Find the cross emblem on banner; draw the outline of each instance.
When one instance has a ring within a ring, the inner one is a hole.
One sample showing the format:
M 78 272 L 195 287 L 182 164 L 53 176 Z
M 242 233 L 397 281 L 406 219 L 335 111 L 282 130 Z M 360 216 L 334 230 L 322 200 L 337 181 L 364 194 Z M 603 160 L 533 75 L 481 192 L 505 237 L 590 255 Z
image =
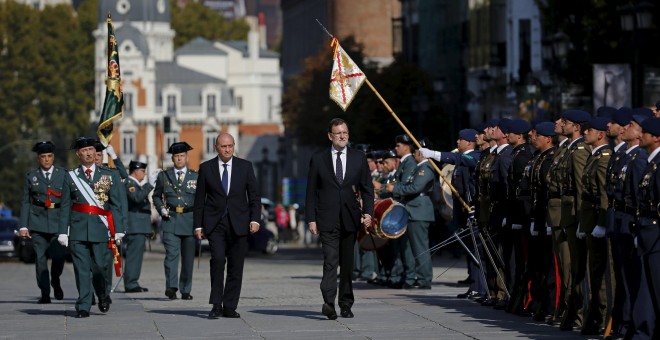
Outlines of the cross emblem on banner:
M 367 77 L 364 74 L 334 39 L 333 42 L 335 47 L 333 67 L 330 82 L 330 97 L 345 111 L 352 101 L 355 95 Z

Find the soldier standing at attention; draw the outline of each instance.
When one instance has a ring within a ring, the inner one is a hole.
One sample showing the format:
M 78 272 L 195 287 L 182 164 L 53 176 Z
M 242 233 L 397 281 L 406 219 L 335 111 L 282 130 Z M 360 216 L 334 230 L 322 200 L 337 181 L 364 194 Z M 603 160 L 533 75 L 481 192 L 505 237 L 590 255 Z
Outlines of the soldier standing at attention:
M 108 312 L 110 305 L 107 284 L 109 280 L 106 276 L 110 271 L 106 268 L 112 264 L 108 261 L 109 241 L 112 236 L 119 243 L 125 234 L 125 227 L 122 223 L 122 197 L 121 185 L 113 171 L 103 166 L 97 166 L 94 162 L 96 140 L 86 137 L 77 138 L 72 146 L 81 162 L 80 166 L 68 172 L 65 178 L 63 187 L 58 242 L 65 247 L 70 245 L 79 297 L 75 306 L 77 312 L 76 319 L 89 317 L 93 293 L 91 289 L 93 287 L 99 299 L 98 307 L 101 312 Z
M 582 207 L 582 199 L 583 187 L 582 182 L 586 161 L 590 154 L 590 150 L 581 136 L 585 129 L 587 123 L 591 117 L 589 113 L 581 110 L 569 110 L 562 113 L 563 133 L 570 141 L 565 154 L 558 166 L 558 176 L 561 189 L 561 215 L 560 226 L 564 232 L 564 236 L 568 245 L 568 250 L 570 258 L 570 270 L 564 270 L 564 276 L 568 272 L 570 283 L 566 292 L 566 309 L 559 329 L 565 331 L 572 330 L 576 321 L 582 321 L 582 292 L 579 286 L 584 278 L 586 261 L 586 247 L 585 242 L 577 237 L 579 219 Z
M 185 142 L 176 142 L 169 147 L 168 152 L 172 155 L 173 167 L 159 173 L 152 198 L 155 206 L 163 218 L 163 241 L 165 245 L 166 255 L 164 262 L 166 281 L 165 295 L 172 300 L 177 298 L 176 291 L 181 290 L 181 299 L 192 300 L 191 289 L 196 240 L 194 236 L 193 223 L 193 209 L 198 173 L 187 167 L 188 156 L 187 152 L 193 149 Z M 179 258 L 181 262 L 181 270 L 180 277 L 178 268 Z
M 41 296 L 38 302 L 42 304 L 51 303 L 50 286 L 52 285 L 56 300 L 63 300 L 63 292 L 60 285 L 60 277 L 63 271 L 64 264 L 65 250 L 57 241 L 59 222 L 61 194 L 66 171 L 62 168 L 53 165 L 55 157 L 54 152 L 55 146 L 51 141 L 37 142 L 31 150 L 37 154 L 39 167 L 27 173 L 25 179 L 20 219 L 21 227 L 19 231 L 20 236 L 26 238 L 32 238 L 36 256 L 35 260 L 37 284 L 41 291 Z M 47 254 L 52 258 L 51 270 L 49 278 Z
M 583 176 L 582 208 L 580 218 L 578 236 L 582 233 L 586 234 L 586 239 L 590 293 L 590 301 L 582 330 L 582 335 L 598 335 L 605 314 L 603 308 L 607 303 L 607 297 L 600 294 L 607 263 L 610 263 L 606 235 L 606 214 L 608 206 L 608 201 L 606 191 L 606 177 L 608 163 L 613 151 L 607 141 L 606 132 L 608 128 L 609 118 L 597 117 L 590 120 L 584 133 L 585 143 L 593 148 L 587 160 Z
M 141 184 L 145 177 L 145 173 L 147 164 L 136 161 L 130 161 L 129 166 L 130 175 L 125 183 L 128 201 L 128 225 L 126 238 L 126 246 L 127 250 L 125 262 L 124 277 L 124 285 L 126 293 L 148 292 L 147 288 L 141 287 L 138 281 L 140 276 L 146 238 L 151 232 L 151 204 L 148 198 L 149 193 L 153 190 L 157 177 L 157 173 L 150 174 L 148 183 Z

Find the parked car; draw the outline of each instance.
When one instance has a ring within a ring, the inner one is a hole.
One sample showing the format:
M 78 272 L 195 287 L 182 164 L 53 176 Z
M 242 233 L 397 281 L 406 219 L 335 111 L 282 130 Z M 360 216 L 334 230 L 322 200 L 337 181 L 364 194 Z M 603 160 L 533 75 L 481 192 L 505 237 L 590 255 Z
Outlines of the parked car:
M 18 228 L 18 221 L 14 218 L 10 218 L 2 217 L 0 220 L 0 257 L 15 257 L 17 253 L 15 246 L 16 241 L 18 237 L 16 236 L 15 232 Z

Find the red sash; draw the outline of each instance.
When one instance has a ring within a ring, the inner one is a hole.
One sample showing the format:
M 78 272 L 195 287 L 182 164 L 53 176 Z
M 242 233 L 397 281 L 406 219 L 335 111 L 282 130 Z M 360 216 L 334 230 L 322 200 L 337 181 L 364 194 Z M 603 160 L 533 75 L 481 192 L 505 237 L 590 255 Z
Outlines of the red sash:
M 108 222 L 108 228 L 110 232 L 111 237 L 108 243 L 108 248 L 113 251 L 115 272 L 117 277 L 121 277 L 121 257 L 119 253 L 114 239 L 115 235 L 115 230 L 113 216 L 111 212 L 103 209 L 96 206 L 85 204 L 73 204 L 72 209 L 74 211 L 82 213 L 87 213 L 106 217 Z

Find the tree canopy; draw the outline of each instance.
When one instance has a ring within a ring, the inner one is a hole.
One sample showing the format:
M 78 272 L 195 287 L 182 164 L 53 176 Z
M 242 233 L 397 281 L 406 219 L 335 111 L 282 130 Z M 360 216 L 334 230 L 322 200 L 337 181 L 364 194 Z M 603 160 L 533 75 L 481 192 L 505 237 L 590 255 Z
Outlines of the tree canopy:
M 171 0 L 171 24 L 172 28 L 176 33 L 174 40 L 174 47 L 177 48 L 185 44 L 194 38 L 201 37 L 211 41 L 222 40 L 245 40 L 250 27 L 245 20 L 239 19 L 230 21 L 225 19 L 223 15 L 205 6 L 200 2 L 191 2 L 179 8 L 177 0 Z

